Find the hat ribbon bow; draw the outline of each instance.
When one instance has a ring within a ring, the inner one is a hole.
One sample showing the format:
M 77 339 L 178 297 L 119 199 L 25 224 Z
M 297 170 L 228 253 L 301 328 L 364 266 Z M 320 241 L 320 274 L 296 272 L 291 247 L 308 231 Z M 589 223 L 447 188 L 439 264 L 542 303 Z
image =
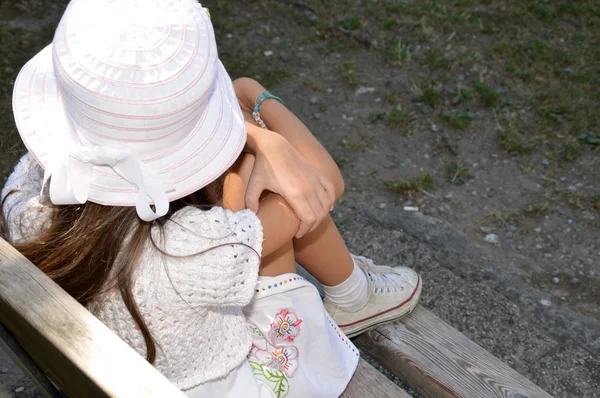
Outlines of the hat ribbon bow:
M 73 149 L 65 151 L 52 157 L 45 170 L 42 190 L 50 176 L 50 196 L 52 203 L 59 205 L 82 204 L 87 201 L 92 182 L 94 166 L 104 166 L 109 167 L 122 178 L 138 188 L 139 192 L 136 204 L 137 215 L 144 221 L 151 221 L 163 216 L 167 213 L 169 205 L 166 186 L 148 170 L 147 166 L 137 159 L 132 151 L 127 148 L 116 148 L 104 146 L 95 146 L 91 147 L 79 146 Z M 155 212 L 149 205 L 148 197 L 154 202 Z

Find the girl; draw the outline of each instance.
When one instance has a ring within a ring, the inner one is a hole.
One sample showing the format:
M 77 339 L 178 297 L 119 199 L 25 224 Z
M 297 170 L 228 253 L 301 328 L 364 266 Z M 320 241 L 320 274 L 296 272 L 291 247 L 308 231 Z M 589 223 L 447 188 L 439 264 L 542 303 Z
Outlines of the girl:
M 257 83 L 249 79 L 237 80 L 235 89 L 217 57 L 214 35 L 207 13 L 193 0 L 72 0 L 62 18 L 52 43 L 24 66 L 15 82 L 13 109 L 18 130 L 29 151 L 19 162 L 2 192 L 2 208 L 8 239 L 29 259 L 132 346 L 189 396 L 274 397 L 332 397 L 341 395 L 356 368 L 358 352 L 342 331 L 352 335 L 407 314 L 417 303 L 421 289 L 419 276 L 411 269 L 376 266 L 368 259 L 351 256 L 327 213 L 333 197 L 340 197 L 344 184 L 332 159 L 302 124 Z M 296 207 L 309 206 L 319 225 L 302 225 L 293 208 L 274 191 L 291 198 L 308 197 Z M 315 288 L 294 273 L 296 260 L 325 284 L 325 309 Z M 253 198 L 266 186 L 271 192 L 262 197 L 256 214 L 246 209 L 246 198 Z M 296 189 L 306 180 L 318 183 L 311 192 Z M 290 164 L 272 169 L 279 156 Z M 297 168 L 304 172 L 298 180 L 290 170 Z M 262 123 L 281 135 L 259 127 Z M 252 154 L 241 153 L 245 145 Z

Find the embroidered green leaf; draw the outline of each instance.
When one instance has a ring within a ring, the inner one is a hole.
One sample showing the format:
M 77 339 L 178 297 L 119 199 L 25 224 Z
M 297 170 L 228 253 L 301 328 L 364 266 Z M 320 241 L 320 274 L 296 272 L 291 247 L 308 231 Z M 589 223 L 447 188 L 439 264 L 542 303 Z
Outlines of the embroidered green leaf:
M 286 377 L 281 371 L 274 369 L 269 368 L 267 367 L 263 367 L 264 376 L 266 380 L 273 382 L 277 382 L 281 380 L 281 379 L 285 379 Z
M 285 376 L 283 374 L 283 378 L 274 385 L 276 386 L 272 389 L 278 398 L 283 398 L 287 396 L 290 390 L 289 387 L 289 382 Z

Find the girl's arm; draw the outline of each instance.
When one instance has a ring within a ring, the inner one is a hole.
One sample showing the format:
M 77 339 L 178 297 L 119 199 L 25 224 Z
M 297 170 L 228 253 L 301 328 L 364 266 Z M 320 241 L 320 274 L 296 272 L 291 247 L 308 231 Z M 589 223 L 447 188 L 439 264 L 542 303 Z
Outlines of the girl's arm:
M 257 215 L 260 220 L 263 227 L 263 233 L 264 237 L 262 253 L 262 257 L 265 257 L 293 239 L 300 225 L 300 221 L 295 212 L 291 207 L 280 195 L 274 194 L 270 194 L 261 200 Z M 235 212 L 246 208 L 244 198 L 254 166 L 255 158 L 253 154 L 243 153 L 235 164 L 230 170 L 225 179 L 223 193 L 223 206 Z
M 334 187 L 336 200 L 342 195 L 344 190 L 344 182 L 340 171 L 335 162 L 326 150 L 303 123 L 290 111 L 276 100 L 265 100 L 260 107 L 260 113 L 261 117 L 269 129 L 283 136 L 294 148 L 300 154 L 312 165 L 322 172 L 332 183 Z M 255 98 L 267 89 L 251 78 L 240 78 L 234 81 L 234 87 L 240 103 L 246 114 L 252 114 Z M 254 122 L 251 117 L 249 121 Z

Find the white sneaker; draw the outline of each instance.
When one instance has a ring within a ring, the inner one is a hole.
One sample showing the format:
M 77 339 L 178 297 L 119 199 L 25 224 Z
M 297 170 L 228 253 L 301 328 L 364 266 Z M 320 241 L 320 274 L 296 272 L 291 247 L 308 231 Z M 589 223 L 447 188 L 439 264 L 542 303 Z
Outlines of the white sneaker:
M 421 294 L 421 278 L 413 269 L 406 267 L 394 267 L 375 265 L 371 259 L 352 255 L 354 261 L 365 274 L 367 278 L 369 292 L 366 304 L 358 311 L 350 312 L 339 307 L 325 296 L 324 306 L 341 330 L 349 337 L 354 337 L 374 327 L 394 321 L 409 314 L 417 305 Z

